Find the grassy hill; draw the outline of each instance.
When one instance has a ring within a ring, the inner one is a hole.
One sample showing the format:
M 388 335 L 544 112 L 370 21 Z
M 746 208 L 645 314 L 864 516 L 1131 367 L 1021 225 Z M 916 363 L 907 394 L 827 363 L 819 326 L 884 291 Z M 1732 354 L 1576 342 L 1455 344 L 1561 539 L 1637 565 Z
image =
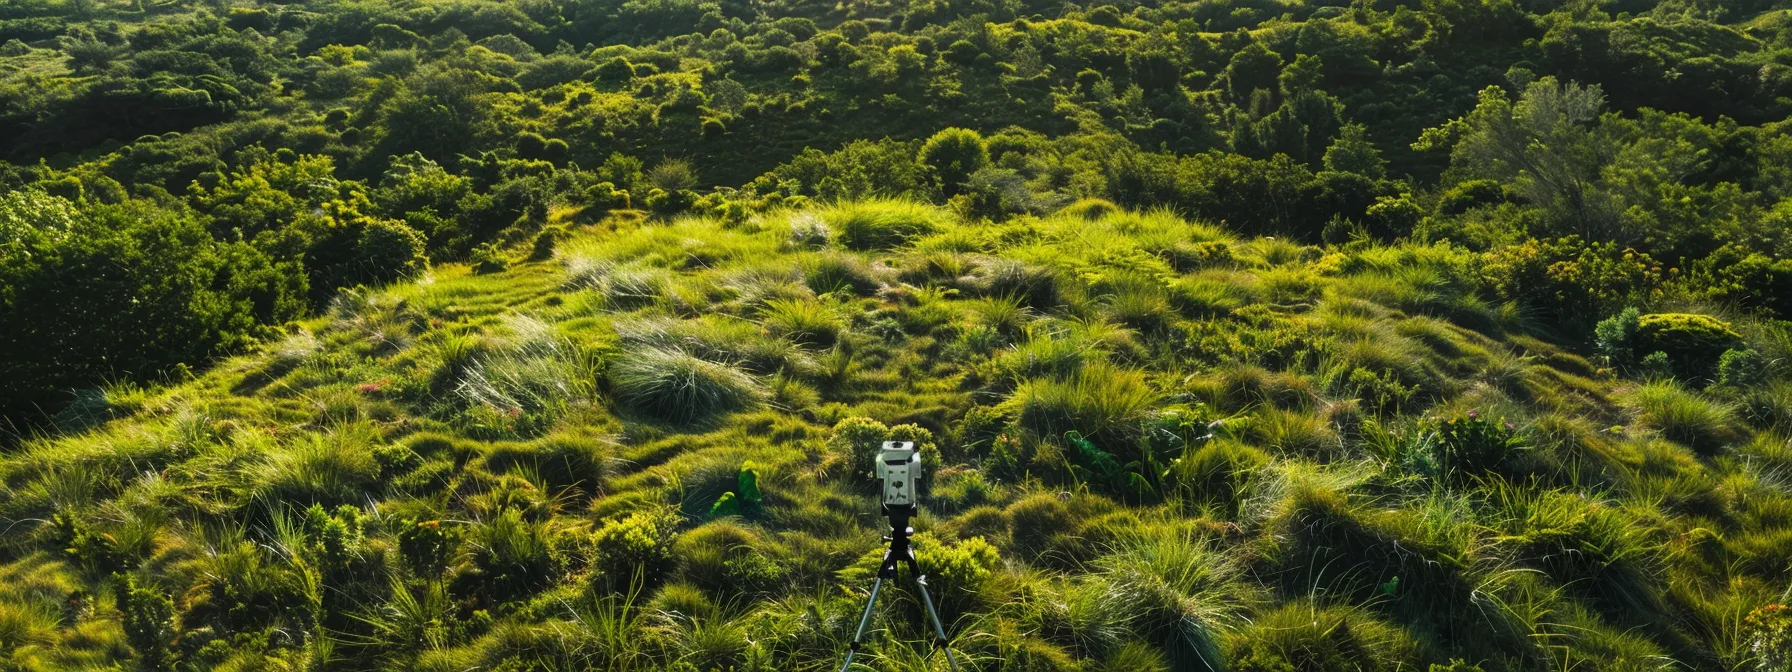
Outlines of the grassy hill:
M 1792 621 L 1781 606 L 1792 571 L 1792 397 L 1780 365 L 1792 338 L 1772 325 L 1705 306 L 1612 320 L 1598 330 L 1605 353 L 1668 351 L 1675 366 L 1710 358 L 1715 375 L 1687 373 L 1647 357 L 1619 377 L 1584 343 L 1563 343 L 1503 296 L 1511 284 L 1576 272 L 1557 305 L 1580 306 L 1603 290 L 1595 267 L 1516 251 L 1362 242 L 1319 248 L 1086 199 L 1048 216 L 969 224 L 946 210 L 904 201 L 858 201 L 730 219 L 647 220 L 627 210 L 590 224 L 562 210 L 538 240 L 468 264 L 438 264 L 418 281 L 347 292 L 278 341 L 152 390 L 123 385 L 85 396 L 58 417 L 57 428 L 0 457 L 0 667 L 38 669 L 747 670 L 829 670 L 838 665 L 881 550 L 869 451 L 889 435 L 921 441 L 932 477 L 916 542 L 957 648 L 973 670 L 1769 670 L 1786 664 Z M 937 670 L 915 601 L 900 589 L 881 614 L 865 663 L 878 670 Z

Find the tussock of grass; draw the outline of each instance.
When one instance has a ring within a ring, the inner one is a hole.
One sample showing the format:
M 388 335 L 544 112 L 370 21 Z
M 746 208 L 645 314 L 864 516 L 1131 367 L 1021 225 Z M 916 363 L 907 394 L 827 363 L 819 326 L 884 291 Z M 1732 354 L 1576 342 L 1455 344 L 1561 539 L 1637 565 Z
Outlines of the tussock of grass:
M 827 252 L 806 259 L 803 263 L 804 278 L 808 287 L 817 294 L 836 293 L 854 294 L 862 296 L 869 295 L 879 289 L 886 281 L 887 273 L 851 253 Z
M 812 356 L 793 341 L 768 335 L 757 324 L 744 320 L 721 317 L 691 320 L 655 318 L 620 320 L 613 324 L 625 346 L 683 351 L 707 360 L 736 362 L 747 371 L 760 374 L 769 374 L 781 371 L 808 371 L 815 367 Z
M 795 299 L 774 299 L 767 302 L 761 312 L 760 317 L 766 329 L 774 333 L 802 344 L 824 347 L 832 346 L 846 327 L 836 307 L 818 301 Z
M 879 250 L 898 246 L 945 227 L 949 221 L 947 213 L 933 206 L 905 200 L 874 200 L 840 204 L 824 209 L 819 213 L 821 218 L 836 233 L 836 239 L 842 246 L 856 250 Z
M 671 274 L 664 269 L 638 264 L 623 265 L 581 257 L 568 257 L 565 262 L 568 276 L 565 286 L 570 289 L 592 290 L 604 299 L 604 305 L 613 309 L 627 310 L 649 305 L 668 299 L 672 291 Z
M 271 500 L 327 504 L 358 503 L 368 496 L 369 487 L 379 475 L 379 465 L 374 458 L 374 447 L 380 442 L 373 428 L 365 423 L 339 427 L 327 433 L 303 437 L 270 457 L 259 478 L 259 485 Z
M 1234 560 L 1222 554 L 1213 542 L 1172 530 L 1148 530 L 1126 538 L 1114 553 L 1098 560 L 1099 575 L 1120 605 L 1129 612 L 1131 630 L 1149 641 L 1161 642 L 1172 658 L 1190 663 L 1199 660 L 1211 665 L 1220 662 L 1219 641 L 1223 631 L 1242 625 L 1250 608 L 1260 597 L 1244 582 L 1242 570 Z
M 1071 333 L 1042 329 L 1033 329 L 1025 341 L 1001 353 L 995 362 L 1003 374 L 1018 380 L 1043 377 L 1066 378 L 1092 363 L 1102 361 L 1104 353 L 1082 338 Z
M 1740 435 L 1735 425 L 1734 411 L 1728 405 L 1684 389 L 1672 381 L 1660 380 L 1641 384 L 1621 394 L 1618 399 L 1631 409 L 1643 425 L 1659 431 L 1665 438 L 1703 453 L 1711 453 L 1738 440 Z
M 1369 671 L 1391 671 L 1419 667 L 1422 645 L 1399 626 L 1382 621 L 1360 610 L 1347 607 L 1330 607 L 1308 602 L 1295 602 L 1284 605 L 1257 618 L 1246 628 L 1230 639 L 1230 657 L 1234 664 L 1252 669 L 1291 669 L 1300 672 L 1346 669 Z
M 1057 436 L 1070 431 L 1077 431 L 1087 436 L 1116 437 L 1127 433 L 1159 398 L 1140 372 L 1103 365 L 1081 367 L 1074 375 L 1063 379 L 1051 378 L 1027 380 L 1015 391 L 1008 402 L 1016 409 L 1021 423 L 1042 435 Z
M 618 401 L 633 410 L 660 419 L 678 423 L 706 420 L 720 414 L 750 407 L 761 399 L 762 391 L 757 381 L 733 366 L 704 359 L 677 349 L 643 348 L 625 353 L 606 373 Z

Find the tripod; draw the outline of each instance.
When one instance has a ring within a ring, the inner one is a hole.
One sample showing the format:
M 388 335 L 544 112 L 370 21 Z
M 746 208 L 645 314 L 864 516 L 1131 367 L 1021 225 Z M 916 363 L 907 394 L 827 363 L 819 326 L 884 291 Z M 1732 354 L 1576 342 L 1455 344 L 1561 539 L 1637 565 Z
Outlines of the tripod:
M 871 589 L 864 611 L 840 672 L 847 672 L 860 648 L 875 607 L 882 583 L 887 580 L 896 581 L 898 572 L 898 562 L 906 563 L 917 587 L 924 606 L 936 635 L 933 649 L 943 649 L 953 672 L 958 672 L 959 668 L 954 655 L 948 645 L 946 634 L 927 589 L 926 577 L 921 571 L 910 544 L 909 536 L 914 530 L 907 526 L 907 521 L 914 508 L 910 505 L 902 507 L 885 506 L 885 514 L 890 517 L 892 528 L 889 548 L 885 551 L 879 571 Z

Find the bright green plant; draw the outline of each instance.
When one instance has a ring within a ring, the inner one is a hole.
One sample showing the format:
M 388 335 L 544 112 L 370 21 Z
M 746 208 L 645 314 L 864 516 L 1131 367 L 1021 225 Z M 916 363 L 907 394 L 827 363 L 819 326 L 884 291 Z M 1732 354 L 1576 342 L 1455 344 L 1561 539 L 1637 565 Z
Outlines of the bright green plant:
M 621 589 L 636 581 L 644 585 L 657 585 L 669 569 L 671 561 L 672 523 L 667 517 L 649 511 L 640 511 L 619 519 L 608 521 L 592 535 L 592 565 L 597 579 L 613 589 Z
M 121 616 L 127 639 L 144 669 L 156 670 L 168 668 L 176 662 L 172 648 L 176 633 L 173 621 L 175 611 L 172 601 L 158 589 L 137 585 L 133 577 L 121 574 L 115 587 L 118 612 Z
M 987 146 L 982 136 L 974 130 L 958 128 L 947 128 L 936 133 L 923 144 L 917 160 L 931 172 L 938 185 L 948 195 L 956 194 L 972 174 L 983 168 L 989 159 Z

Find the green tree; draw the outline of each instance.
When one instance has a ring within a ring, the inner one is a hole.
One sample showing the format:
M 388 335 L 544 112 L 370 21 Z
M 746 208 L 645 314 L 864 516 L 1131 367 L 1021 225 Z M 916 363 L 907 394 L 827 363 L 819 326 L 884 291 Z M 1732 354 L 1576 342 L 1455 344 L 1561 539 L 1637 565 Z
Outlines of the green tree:
M 1612 240 L 1618 233 L 1618 205 L 1600 182 L 1603 169 L 1611 164 L 1619 149 L 1598 122 L 1605 100 L 1600 87 L 1558 82 L 1554 77 L 1545 77 L 1529 84 L 1518 101 L 1513 103 L 1504 90 L 1494 86 L 1481 91 L 1477 105 L 1468 115 L 1427 131 L 1413 147 L 1420 150 L 1451 148 L 1451 170 L 1461 179 L 1489 178 L 1510 182 L 1524 198 L 1543 208 L 1563 231 L 1595 240 Z
M 958 194 L 968 177 L 986 165 L 989 159 L 987 146 L 982 136 L 977 131 L 959 128 L 947 128 L 930 137 L 923 145 L 918 156 L 919 162 L 929 170 L 944 193 L 949 196 Z
M 1366 127 L 1361 124 L 1346 124 L 1324 153 L 1323 162 L 1326 170 L 1353 173 L 1376 179 L 1384 178 L 1386 162 L 1381 153 L 1366 137 Z

